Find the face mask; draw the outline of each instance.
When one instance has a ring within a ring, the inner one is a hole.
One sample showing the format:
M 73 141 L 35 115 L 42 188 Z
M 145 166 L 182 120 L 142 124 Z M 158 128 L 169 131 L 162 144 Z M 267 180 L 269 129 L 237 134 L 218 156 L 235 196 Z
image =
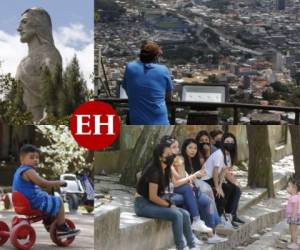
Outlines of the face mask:
M 209 148 L 210 146 L 210 144 L 206 143 L 198 143 L 199 149 L 201 150 L 205 149 L 204 148 L 206 144 Z
M 165 163 L 169 168 L 173 163 L 175 157 L 174 156 L 174 155 L 171 155 L 164 158 L 166 159 L 162 162 Z
M 220 147 L 221 149 L 222 142 L 218 140 L 219 141 L 215 141 L 215 147 L 219 149 Z
M 231 143 L 224 143 L 224 147 L 227 151 L 232 152 L 235 150 L 235 144 Z

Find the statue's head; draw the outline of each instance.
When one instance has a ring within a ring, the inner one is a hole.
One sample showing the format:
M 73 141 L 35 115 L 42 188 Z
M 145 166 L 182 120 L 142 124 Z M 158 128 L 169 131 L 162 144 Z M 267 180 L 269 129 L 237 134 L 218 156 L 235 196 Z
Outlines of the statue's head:
M 20 34 L 21 38 L 21 42 L 26 43 L 30 43 L 35 37 L 41 42 L 39 43 L 44 43 L 53 44 L 52 27 L 51 19 L 48 13 L 43 9 L 34 7 L 35 8 L 28 9 L 22 14 L 19 27 L 17 29 Z

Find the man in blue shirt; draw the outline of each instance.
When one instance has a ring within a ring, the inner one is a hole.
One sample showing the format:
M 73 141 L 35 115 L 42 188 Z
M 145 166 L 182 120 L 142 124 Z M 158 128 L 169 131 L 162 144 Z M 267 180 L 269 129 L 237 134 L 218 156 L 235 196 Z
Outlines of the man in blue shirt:
M 129 121 L 131 125 L 169 125 L 168 114 L 166 103 L 166 100 L 171 100 L 172 91 L 173 87 L 170 73 L 167 67 L 158 63 L 158 58 L 162 53 L 160 47 L 155 42 L 147 41 L 142 44 L 140 56 L 140 60 L 133 61 L 127 64 L 122 85 L 128 95 L 129 111 Z

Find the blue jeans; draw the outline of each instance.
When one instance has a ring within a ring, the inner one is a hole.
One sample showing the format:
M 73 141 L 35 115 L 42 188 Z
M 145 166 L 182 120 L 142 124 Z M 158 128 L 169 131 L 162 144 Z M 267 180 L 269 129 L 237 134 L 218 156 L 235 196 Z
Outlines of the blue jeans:
M 184 203 L 184 198 L 181 194 L 173 193 L 172 192 L 171 198 L 171 202 L 175 205 L 180 207 L 185 208 Z M 165 194 L 161 196 L 160 197 L 160 198 L 165 200 L 169 200 L 170 198 L 169 194 Z
M 200 213 L 201 218 L 205 221 L 205 224 L 209 227 L 214 228 L 219 224 L 221 224 L 221 220 L 219 216 L 218 212 L 216 208 L 214 200 L 208 195 L 206 193 L 202 193 L 198 191 L 197 199 L 198 201 L 198 205 Z
M 174 192 L 183 196 L 184 201 L 184 205 L 185 207 L 189 212 L 192 218 L 199 216 L 199 212 L 197 202 L 193 189 L 193 187 L 188 184 L 185 184 L 174 188 Z
M 134 206 L 135 212 L 137 216 L 166 220 L 172 222 L 172 228 L 175 242 L 177 249 L 182 250 L 184 249 L 184 245 L 183 234 L 187 241 L 189 248 L 195 247 L 195 244 L 191 227 L 190 217 L 188 212 L 181 208 L 169 208 L 160 206 L 155 204 L 151 202 L 147 199 L 143 197 L 138 197 L 135 199 Z

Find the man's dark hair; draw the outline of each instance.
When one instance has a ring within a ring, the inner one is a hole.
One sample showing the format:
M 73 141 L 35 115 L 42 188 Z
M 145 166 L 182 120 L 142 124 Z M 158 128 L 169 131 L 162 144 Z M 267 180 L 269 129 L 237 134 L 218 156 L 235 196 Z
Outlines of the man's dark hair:
M 210 132 L 210 136 L 213 140 L 217 135 L 221 134 L 224 134 L 224 131 L 222 129 L 216 128 L 214 129 Z
M 141 47 L 140 56 L 140 60 L 144 63 L 151 63 L 155 61 L 162 53 L 162 51 L 158 44 L 153 41 L 149 41 L 151 40 L 147 41 L 143 41 Z
M 40 153 L 40 152 L 39 148 L 31 144 L 24 144 L 20 149 L 20 155 L 22 155 L 30 153 Z

